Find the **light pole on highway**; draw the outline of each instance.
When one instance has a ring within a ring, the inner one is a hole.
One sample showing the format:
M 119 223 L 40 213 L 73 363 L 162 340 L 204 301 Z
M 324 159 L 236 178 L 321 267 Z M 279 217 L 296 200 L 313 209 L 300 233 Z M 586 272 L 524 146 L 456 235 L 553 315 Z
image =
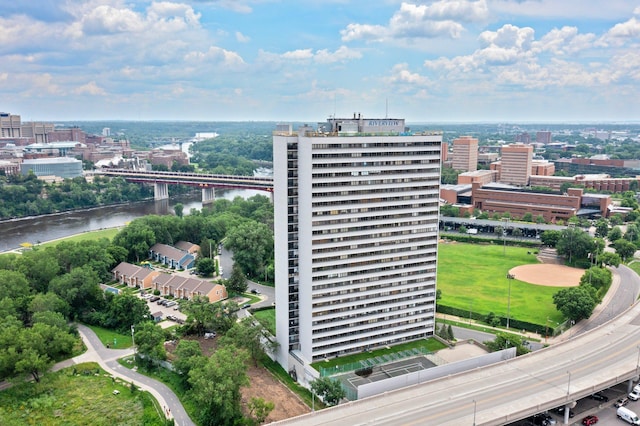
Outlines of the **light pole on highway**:
M 638 356 L 636 370 L 636 375 L 640 374 L 638 373 L 640 368 L 640 345 L 636 347 L 638 348 Z
M 476 426 L 476 412 L 477 404 L 476 400 L 473 400 L 474 407 L 473 418 L 473 426 Z
M 568 375 L 568 382 L 567 393 L 567 397 L 569 396 L 570 392 L 571 373 L 570 371 L 567 371 Z

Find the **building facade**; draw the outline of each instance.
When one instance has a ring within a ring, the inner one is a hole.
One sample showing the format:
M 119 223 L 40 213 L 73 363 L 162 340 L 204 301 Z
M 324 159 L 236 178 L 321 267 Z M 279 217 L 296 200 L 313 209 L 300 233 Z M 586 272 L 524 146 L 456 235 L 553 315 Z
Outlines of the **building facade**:
M 294 132 L 290 125 L 279 125 L 273 135 L 274 171 L 275 242 L 278 362 L 290 372 L 292 366 L 430 336 L 434 333 L 441 146 L 442 133 L 415 134 L 405 131 L 404 119 L 367 119 L 355 114 L 352 119 L 332 118 L 314 128 L 304 125 Z
M 523 186 L 528 185 L 528 183 L 531 172 L 533 153 L 533 148 L 531 145 L 517 144 L 506 145 L 501 148 L 500 173 L 500 182 L 507 184 Z
M 452 168 L 459 171 L 468 172 L 477 170 L 478 158 L 478 139 L 468 136 L 462 136 L 453 140 L 453 145 L 452 164 Z

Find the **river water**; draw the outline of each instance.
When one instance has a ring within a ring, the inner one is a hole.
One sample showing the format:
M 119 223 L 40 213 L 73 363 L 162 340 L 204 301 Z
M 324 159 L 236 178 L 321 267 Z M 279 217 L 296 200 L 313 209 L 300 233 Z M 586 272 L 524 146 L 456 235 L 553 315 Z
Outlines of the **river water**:
M 35 244 L 76 234 L 91 231 L 122 226 L 136 218 L 152 214 L 162 215 L 174 214 L 174 208 L 177 203 L 182 203 L 184 207 L 184 214 L 187 215 L 193 209 L 201 210 L 202 206 L 200 194 L 168 200 L 139 202 L 123 205 L 99 207 L 87 210 L 68 212 L 59 214 L 26 218 L 0 222 L 0 252 L 16 249 L 23 243 Z M 268 192 L 252 190 L 216 190 L 216 198 L 222 198 L 231 200 L 238 196 L 248 198 L 254 195 L 262 195 L 269 196 Z

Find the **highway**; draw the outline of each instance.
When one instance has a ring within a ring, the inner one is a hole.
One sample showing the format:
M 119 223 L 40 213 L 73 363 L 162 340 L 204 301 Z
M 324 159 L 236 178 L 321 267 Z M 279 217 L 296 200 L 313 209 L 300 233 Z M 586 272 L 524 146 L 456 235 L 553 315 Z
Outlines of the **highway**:
M 503 425 L 576 400 L 603 389 L 637 376 L 640 362 L 640 304 L 636 304 L 612 321 L 566 341 L 512 360 L 406 388 L 275 423 L 281 425 L 426 425 L 442 426 L 479 425 Z M 629 281 L 623 280 L 620 287 L 637 295 L 637 276 Z

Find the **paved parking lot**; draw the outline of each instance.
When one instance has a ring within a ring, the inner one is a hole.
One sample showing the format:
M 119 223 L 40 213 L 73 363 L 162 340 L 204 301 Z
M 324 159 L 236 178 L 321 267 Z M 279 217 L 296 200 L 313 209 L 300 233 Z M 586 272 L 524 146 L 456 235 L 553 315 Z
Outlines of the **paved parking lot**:
M 168 328 L 178 323 L 166 319 L 167 315 L 172 315 L 182 320 L 186 320 L 186 315 L 180 311 L 174 309 L 177 305 L 170 307 L 159 305 L 155 302 L 150 302 L 149 300 L 145 300 L 152 315 L 157 312 L 162 312 L 163 320 L 158 324 L 163 328 Z M 139 298 L 143 295 L 139 293 Z

